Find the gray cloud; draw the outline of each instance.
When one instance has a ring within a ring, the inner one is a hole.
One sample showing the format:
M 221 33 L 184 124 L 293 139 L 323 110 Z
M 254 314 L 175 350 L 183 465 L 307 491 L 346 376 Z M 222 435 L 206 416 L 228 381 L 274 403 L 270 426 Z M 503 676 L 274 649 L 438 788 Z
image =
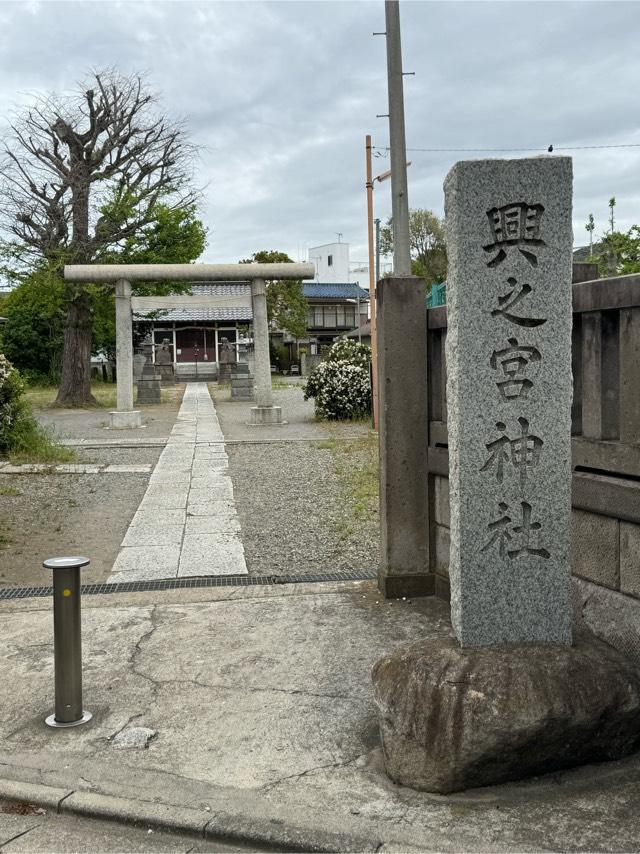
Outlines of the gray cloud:
M 352 258 L 365 258 L 364 136 L 371 132 L 378 147 L 388 144 L 386 120 L 374 117 L 386 111 L 385 39 L 370 34 L 384 28 L 383 2 L 107 2 L 0 3 L 0 120 L 12 106 L 28 103 L 33 92 L 68 91 L 90 69 L 113 65 L 125 73 L 145 69 L 168 114 L 184 117 L 191 137 L 203 147 L 196 169 L 198 184 L 207 185 L 202 214 L 210 229 L 209 261 L 233 261 L 261 248 L 280 248 L 295 257 L 307 246 L 332 240 L 339 230 L 352 245 Z M 640 143 L 636 103 L 640 79 L 640 58 L 636 50 L 640 25 L 640 4 L 619 2 L 568 3 L 560 2 L 402 2 L 404 69 L 417 72 L 404 84 L 408 147 L 412 148 L 523 147 Z M 574 223 L 576 244 L 587 242 L 584 227 L 589 211 L 596 216 L 597 229 L 605 229 L 608 197 L 616 195 L 619 226 L 627 227 L 640 220 L 640 149 L 573 151 L 575 175 Z M 457 158 L 490 155 L 447 152 L 410 152 L 410 204 L 442 211 L 442 180 Z M 375 189 L 376 213 L 384 219 L 390 213 L 388 183 Z M 377 173 L 389 168 L 385 157 L 373 161 Z

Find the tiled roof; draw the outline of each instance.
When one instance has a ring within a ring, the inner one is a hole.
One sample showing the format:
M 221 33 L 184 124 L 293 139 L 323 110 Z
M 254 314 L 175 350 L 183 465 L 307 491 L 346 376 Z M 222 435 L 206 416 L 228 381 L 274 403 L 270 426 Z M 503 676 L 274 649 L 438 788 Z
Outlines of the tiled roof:
M 188 321 L 214 321 L 218 320 L 243 321 L 252 321 L 252 309 L 248 306 L 231 307 L 226 306 L 217 308 L 207 307 L 199 307 L 189 308 L 183 307 L 171 309 L 166 309 L 134 313 L 134 320 L 142 320 L 148 318 L 161 322 Z
M 368 292 L 355 283 L 331 283 L 309 282 L 303 282 L 303 293 L 306 298 L 324 298 L 339 299 L 344 298 L 368 300 L 369 296 Z
M 225 296 L 246 295 L 250 290 L 250 281 L 245 282 L 200 282 L 192 283 L 191 287 L 191 291 L 194 296 L 206 295 Z

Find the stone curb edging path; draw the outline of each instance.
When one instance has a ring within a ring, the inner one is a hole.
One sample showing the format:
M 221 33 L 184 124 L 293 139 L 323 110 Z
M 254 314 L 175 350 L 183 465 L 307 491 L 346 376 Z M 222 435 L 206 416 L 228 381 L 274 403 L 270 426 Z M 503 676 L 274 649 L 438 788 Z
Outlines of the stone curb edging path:
M 248 574 L 240 535 L 240 527 L 234 504 L 232 483 L 228 473 L 228 459 L 224 446 L 224 438 L 206 383 L 189 383 L 186 388 L 176 423 L 152 473 L 147 490 L 129 527 L 107 583 L 161 579 L 174 577 Z
M 99 474 L 103 473 L 112 474 L 149 473 L 152 468 L 151 464 L 48 464 L 35 464 L 13 465 L 8 464 L 0 465 L 0 474 L 32 474 L 36 473 L 53 474 Z
M 216 841 L 255 846 L 255 850 L 334 852 L 376 852 L 382 845 L 383 840 L 357 837 L 347 833 L 342 834 L 275 819 L 271 820 L 251 815 L 245 811 L 235 813 L 224 809 L 203 810 L 156 801 L 152 802 L 129 798 L 115 797 L 98 793 L 0 778 L 0 797 L 10 801 L 32 804 L 59 814 L 65 813 L 90 818 L 115 821 L 122 824 L 139 825 Z M 402 850 L 411 851 L 404 845 Z

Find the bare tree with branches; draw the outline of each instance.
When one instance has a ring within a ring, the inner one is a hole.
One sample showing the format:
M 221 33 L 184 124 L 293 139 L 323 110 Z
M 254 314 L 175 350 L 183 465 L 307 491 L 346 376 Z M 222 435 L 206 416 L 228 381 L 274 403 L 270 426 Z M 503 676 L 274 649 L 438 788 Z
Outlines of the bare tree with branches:
M 148 90 L 141 75 L 125 77 L 113 70 L 92 73 L 90 81 L 69 97 L 42 96 L 13 123 L 0 160 L 0 227 L 10 234 L 9 250 L 33 270 L 44 264 L 61 267 L 65 263 L 87 263 L 98 260 L 153 222 L 158 204 L 183 207 L 193 203 L 197 195 L 190 182 L 190 169 L 195 148 L 187 142 L 181 125 L 170 122 L 158 112 L 156 96 Z M 90 385 L 91 309 L 89 285 L 69 289 L 61 379 L 56 404 L 78 407 L 93 402 Z

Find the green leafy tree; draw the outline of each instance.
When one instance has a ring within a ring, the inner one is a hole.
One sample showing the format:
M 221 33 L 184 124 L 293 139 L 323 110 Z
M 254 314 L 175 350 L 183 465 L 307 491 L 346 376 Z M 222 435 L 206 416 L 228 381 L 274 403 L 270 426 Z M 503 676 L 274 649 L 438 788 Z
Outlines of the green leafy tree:
M 55 381 L 59 378 L 62 359 L 67 289 L 56 265 L 43 264 L 39 269 L 26 275 L 6 300 L 4 312 L 8 319 L 1 334 L 6 355 L 27 378 Z M 193 205 L 173 209 L 160 203 L 155 210 L 156 219 L 124 242 L 122 247 L 106 251 L 97 259 L 102 263 L 188 263 L 201 255 L 206 245 L 206 231 Z M 93 352 L 104 351 L 110 354 L 115 353 L 115 309 L 113 288 L 93 285 L 85 287 L 89 301 Z M 136 294 L 163 294 L 188 289 L 189 283 L 141 283 L 134 289 Z
M 125 248 L 158 220 L 160 206 L 169 209 L 189 208 L 197 196 L 189 181 L 194 147 L 188 144 L 180 127 L 158 112 L 155 98 L 140 75 L 125 77 L 111 70 L 93 74 L 75 93 L 67 96 L 42 95 L 13 123 L 4 143 L 4 152 L 0 160 L 0 226 L 12 237 L 3 245 L 3 260 L 11 275 L 48 269 L 60 273 L 64 264 L 106 260 L 109 254 Z M 93 402 L 90 387 L 90 356 L 92 348 L 92 288 L 87 285 L 66 285 L 63 360 L 57 402 L 69 407 Z
M 309 304 L 304 296 L 302 281 L 298 280 L 275 280 L 266 282 L 266 295 L 268 319 L 271 324 L 290 333 L 296 339 L 303 338 L 307 331 Z M 239 263 L 291 263 L 292 259 L 285 253 L 271 250 L 263 250 L 254 253 L 250 258 L 243 260 Z
M 56 273 L 45 268 L 30 275 L 8 295 L 3 311 L 8 320 L 2 329 L 2 348 L 7 357 L 22 373 L 25 378 L 32 381 L 53 382 L 59 375 L 64 333 L 65 285 Z
M 410 245 L 412 260 L 412 273 L 423 278 L 429 286 L 434 283 L 439 283 L 445 280 L 447 268 L 447 260 L 444 229 L 444 223 L 430 210 L 417 208 L 409 210 L 409 227 Z M 383 255 L 391 255 L 393 251 L 393 221 L 391 217 L 380 231 L 380 250 Z
M 593 260 L 597 263 L 599 276 L 623 275 L 640 272 L 640 226 L 634 225 L 626 232 L 611 231 L 605 234 L 594 248 L 594 255 Z
M 589 215 L 588 221 L 585 227 L 589 234 L 589 243 L 590 251 L 589 255 L 590 261 L 593 256 L 593 233 L 595 229 L 595 224 L 594 217 L 591 212 Z

